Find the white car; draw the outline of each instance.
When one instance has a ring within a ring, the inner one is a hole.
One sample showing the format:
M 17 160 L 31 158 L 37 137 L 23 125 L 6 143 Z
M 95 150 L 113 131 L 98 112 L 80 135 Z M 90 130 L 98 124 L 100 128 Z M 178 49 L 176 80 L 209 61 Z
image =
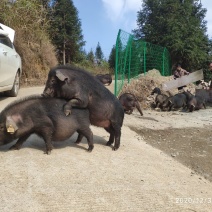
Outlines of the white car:
M 16 51 L 14 47 L 13 43 L 15 32 L 14 30 L 0 23 L 0 92 L 5 92 L 5 95 L 14 97 L 18 95 L 18 93 L 20 85 L 20 78 L 22 71 L 22 66 L 21 59 L 19 55 Z

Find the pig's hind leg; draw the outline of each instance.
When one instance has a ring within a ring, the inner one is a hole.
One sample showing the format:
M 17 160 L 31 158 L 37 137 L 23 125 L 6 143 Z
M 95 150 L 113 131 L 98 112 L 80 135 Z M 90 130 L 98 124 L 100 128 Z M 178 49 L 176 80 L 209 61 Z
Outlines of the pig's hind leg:
M 74 143 L 80 143 L 84 135 L 86 138 L 88 143 L 88 147 L 89 146 L 87 150 L 89 151 L 87 152 L 91 152 L 92 151 L 94 147 L 93 140 L 93 134 L 90 128 L 86 128 L 88 129 L 81 130 L 77 130 L 77 131 L 79 134 L 76 142 Z
M 79 144 L 82 140 L 83 136 L 84 137 L 78 130 L 77 133 L 78 131 L 78 136 L 76 141 L 74 142 L 77 144 Z
M 114 142 L 114 130 L 111 126 L 107 128 L 104 128 L 106 131 L 110 133 L 109 141 L 108 141 L 106 145 L 109 146 L 111 146 Z
M 106 131 L 110 133 L 109 141 L 108 141 L 106 145 L 109 146 L 111 146 L 114 142 L 115 139 L 115 143 L 112 149 L 115 151 L 120 147 L 120 141 L 121 133 L 121 129 L 115 122 L 113 125 L 108 128 L 105 128 Z

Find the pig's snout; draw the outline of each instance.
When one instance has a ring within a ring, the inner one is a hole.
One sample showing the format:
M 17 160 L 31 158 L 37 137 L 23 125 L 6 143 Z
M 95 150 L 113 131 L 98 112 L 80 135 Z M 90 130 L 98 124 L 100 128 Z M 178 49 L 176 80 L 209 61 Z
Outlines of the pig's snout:
M 49 88 L 48 88 L 46 89 L 45 89 L 42 95 L 44 97 L 54 97 L 54 90 Z
M 50 96 L 46 93 L 41 94 L 42 97 L 48 97 Z

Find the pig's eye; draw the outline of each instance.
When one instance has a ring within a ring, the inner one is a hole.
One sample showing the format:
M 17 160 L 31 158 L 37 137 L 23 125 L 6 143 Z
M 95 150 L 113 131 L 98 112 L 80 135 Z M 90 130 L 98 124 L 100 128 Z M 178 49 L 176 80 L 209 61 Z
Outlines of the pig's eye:
M 55 79 L 53 79 L 52 78 L 51 83 L 55 83 Z

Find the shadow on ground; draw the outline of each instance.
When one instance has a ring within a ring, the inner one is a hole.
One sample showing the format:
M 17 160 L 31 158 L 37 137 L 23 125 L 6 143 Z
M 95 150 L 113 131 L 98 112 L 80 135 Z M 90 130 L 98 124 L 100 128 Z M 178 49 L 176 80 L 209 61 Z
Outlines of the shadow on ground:
M 88 145 L 86 145 L 87 143 L 87 141 L 84 137 L 80 144 L 76 144 L 75 142 L 77 138 L 77 134 L 74 134 L 72 137 L 67 140 L 63 141 L 53 142 L 53 147 L 55 148 L 51 151 L 55 151 L 56 149 L 71 148 L 77 148 L 87 151 Z M 32 134 L 22 146 L 20 150 L 21 152 L 21 149 L 28 148 L 36 149 L 44 152 L 45 150 L 45 143 L 43 139 L 41 138 L 40 138 L 34 134 Z M 101 145 L 106 146 L 107 140 L 106 140 L 103 138 L 98 136 L 94 136 L 94 148 L 95 150 L 95 145 Z M 0 152 L 15 151 L 17 150 L 10 150 L 8 149 L 18 141 L 16 140 L 12 142 L 2 146 L 0 146 Z

